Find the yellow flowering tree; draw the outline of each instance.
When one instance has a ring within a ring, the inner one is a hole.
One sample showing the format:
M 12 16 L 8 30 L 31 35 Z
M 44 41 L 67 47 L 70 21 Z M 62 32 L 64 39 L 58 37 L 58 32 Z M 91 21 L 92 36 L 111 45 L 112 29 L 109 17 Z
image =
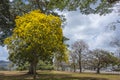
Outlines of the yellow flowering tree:
M 66 58 L 67 54 L 64 53 L 66 49 L 66 48 L 63 42 L 63 35 L 61 25 L 61 19 L 58 17 L 51 15 L 46 15 L 42 13 L 38 10 L 34 10 L 36 11 L 32 11 L 27 14 L 25 14 L 22 16 L 18 16 L 15 21 L 16 23 L 16 27 L 13 31 L 13 35 L 7 38 L 6 38 L 4 43 L 6 44 L 10 54 L 9 59 L 15 63 L 18 63 L 18 65 L 23 64 L 27 61 L 28 62 L 29 62 L 31 66 L 30 67 L 29 72 L 33 73 L 36 72 L 36 66 L 38 62 L 39 59 L 43 60 L 48 59 L 52 59 L 54 54 L 54 53 L 59 52 L 60 55 L 62 55 L 62 58 Z

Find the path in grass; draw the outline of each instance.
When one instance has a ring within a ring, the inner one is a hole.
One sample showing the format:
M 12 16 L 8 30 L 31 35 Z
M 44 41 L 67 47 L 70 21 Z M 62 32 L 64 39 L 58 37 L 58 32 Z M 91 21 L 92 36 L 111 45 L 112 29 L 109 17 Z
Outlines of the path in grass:
M 77 73 L 66 72 L 56 71 L 38 71 L 37 78 L 37 80 L 120 80 L 120 75 L 115 75 L 105 74 L 101 74 L 87 73 L 79 73 L 81 74 Z M 0 80 L 33 80 L 32 77 L 32 75 L 27 75 L 26 73 L 28 72 L 24 71 L 0 71 Z

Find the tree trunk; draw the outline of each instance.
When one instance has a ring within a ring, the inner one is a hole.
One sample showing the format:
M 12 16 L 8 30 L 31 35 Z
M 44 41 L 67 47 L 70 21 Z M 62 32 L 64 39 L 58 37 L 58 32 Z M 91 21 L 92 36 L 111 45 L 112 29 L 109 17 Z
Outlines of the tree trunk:
M 33 67 L 34 63 L 32 62 L 30 62 L 29 70 L 28 74 L 34 74 L 34 65 Z
M 79 55 L 79 62 L 78 60 L 79 64 L 79 71 L 81 74 L 82 70 L 82 53 L 81 55 L 82 50 L 80 49 L 79 53 L 78 57 Z
M 79 71 L 81 74 L 82 71 L 81 60 L 79 63 Z
M 120 68 L 120 64 L 119 63 L 118 68 Z
M 100 74 L 100 67 L 101 69 L 100 64 L 101 66 L 100 62 L 100 58 L 99 61 L 97 65 L 97 72 L 95 73 Z
M 64 68 L 61 62 L 61 71 L 64 71 Z
M 98 66 L 97 70 L 97 74 L 100 74 L 100 68 Z
M 79 64 L 79 71 L 81 74 L 82 70 L 82 66 L 81 57 L 81 53 L 79 56 L 79 62 L 78 60 Z
M 36 80 L 36 67 L 37 65 L 35 61 L 33 68 L 33 79 Z
M 35 57 L 33 61 L 33 68 L 34 74 L 33 75 L 33 79 L 36 80 L 36 66 L 37 68 L 38 59 L 36 55 L 35 56 Z
M 76 69 L 75 62 L 73 66 L 74 66 L 74 72 L 76 72 Z
M 32 74 L 34 79 L 35 80 L 36 78 L 36 69 L 37 63 L 35 61 L 31 61 L 33 62 L 30 62 L 30 65 L 28 74 Z

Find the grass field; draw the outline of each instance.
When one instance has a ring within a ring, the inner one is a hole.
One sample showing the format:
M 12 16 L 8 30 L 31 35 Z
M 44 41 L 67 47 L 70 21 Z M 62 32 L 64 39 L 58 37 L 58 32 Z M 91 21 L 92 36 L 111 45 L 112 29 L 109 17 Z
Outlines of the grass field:
M 37 78 L 37 80 L 120 80 L 120 75 L 115 75 L 105 74 L 101 74 L 87 73 L 74 73 L 68 72 L 54 71 L 38 71 Z M 0 80 L 33 80 L 32 77 L 34 76 L 26 74 L 28 72 L 24 71 L 0 71 Z

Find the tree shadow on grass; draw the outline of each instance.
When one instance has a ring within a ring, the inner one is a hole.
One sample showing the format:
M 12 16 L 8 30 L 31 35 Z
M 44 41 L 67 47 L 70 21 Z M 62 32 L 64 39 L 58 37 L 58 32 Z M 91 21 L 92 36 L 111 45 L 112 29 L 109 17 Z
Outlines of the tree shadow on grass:
M 73 75 L 67 74 L 41 74 L 37 75 L 38 79 L 36 80 L 109 80 L 105 78 L 101 78 L 91 77 L 81 77 L 83 76 L 79 77 L 70 77 Z
M 26 79 L 28 78 L 33 75 L 24 74 L 18 75 L 12 75 L 0 74 L 0 80 L 33 80 L 31 79 Z
M 37 80 L 109 80 L 104 78 L 88 77 L 81 77 L 83 76 L 79 77 L 70 77 L 73 75 L 69 74 L 37 74 Z M 0 80 L 33 80 L 32 77 L 33 75 L 24 74 L 18 75 L 10 75 L 0 74 Z

